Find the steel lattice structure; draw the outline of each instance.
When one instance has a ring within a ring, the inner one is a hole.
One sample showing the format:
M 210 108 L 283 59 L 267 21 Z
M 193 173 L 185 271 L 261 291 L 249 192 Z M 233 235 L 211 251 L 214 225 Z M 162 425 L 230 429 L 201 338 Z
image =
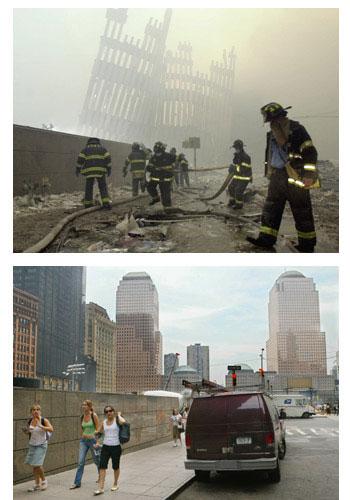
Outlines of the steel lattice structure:
M 166 42 L 172 15 L 171 9 L 166 9 L 162 23 L 151 18 L 146 25 L 142 41 L 122 34 L 127 20 L 127 9 L 107 9 L 105 30 L 101 38 L 98 54 L 95 60 L 82 112 L 79 119 L 79 132 L 83 134 L 123 142 L 139 141 L 151 147 L 155 141 L 160 140 L 181 150 L 181 143 L 189 137 L 197 136 L 201 138 L 201 163 L 216 163 L 226 157 L 227 150 L 232 141 L 233 125 L 233 92 L 235 56 L 233 47 L 228 54 L 224 50 L 222 63 L 211 61 L 209 75 L 193 70 L 192 48 L 189 42 L 179 43 L 176 53 L 166 50 Z

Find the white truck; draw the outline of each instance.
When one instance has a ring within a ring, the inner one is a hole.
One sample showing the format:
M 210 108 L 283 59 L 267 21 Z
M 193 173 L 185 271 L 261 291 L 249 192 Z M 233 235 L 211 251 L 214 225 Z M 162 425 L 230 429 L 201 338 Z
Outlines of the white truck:
M 310 402 L 308 398 L 301 394 L 276 394 L 272 395 L 275 405 L 280 413 L 281 410 L 285 411 L 286 417 L 295 417 L 308 418 L 311 416 L 315 415 L 315 411 L 314 407 L 310 405 Z

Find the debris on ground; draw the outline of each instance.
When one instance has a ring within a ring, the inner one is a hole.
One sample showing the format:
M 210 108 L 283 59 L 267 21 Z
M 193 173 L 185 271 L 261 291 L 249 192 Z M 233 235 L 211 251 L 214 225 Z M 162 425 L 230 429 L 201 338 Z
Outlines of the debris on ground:
M 233 210 L 227 206 L 228 197 L 225 192 L 212 201 L 202 201 L 200 197 L 209 197 L 216 192 L 222 183 L 226 173 L 223 171 L 198 174 L 189 188 L 175 188 L 172 194 L 173 206 L 165 210 L 160 203 L 150 206 L 148 196 L 132 199 L 130 186 L 124 185 L 117 188 L 109 185 L 109 192 L 113 203 L 125 200 L 125 204 L 113 206 L 110 212 L 99 210 L 81 216 L 68 224 L 46 251 L 53 252 L 151 253 L 174 252 L 213 252 L 217 253 L 268 252 L 254 247 L 245 240 L 247 234 L 257 236 L 262 208 L 266 197 L 268 182 L 265 178 L 254 176 L 254 183 L 249 185 L 244 196 L 244 207 L 240 210 Z M 42 239 L 68 213 L 73 213 L 83 208 L 84 192 L 52 194 L 38 200 L 27 193 L 14 198 L 14 252 L 20 252 Z M 332 162 L 323 162 L 320 167 L 322 178 L 322 188 L 311 192 L 318 241 L 316 251 L 321 252 L 338 252 L 338 208 L 339 202 L 337 168 Z M 294 219 L 288 205 L 283 216 L 278 243 L 272 252 L 293 252 L 293 243 L 296 238 Z M 98 195 L 94 203 L 99 204 Z

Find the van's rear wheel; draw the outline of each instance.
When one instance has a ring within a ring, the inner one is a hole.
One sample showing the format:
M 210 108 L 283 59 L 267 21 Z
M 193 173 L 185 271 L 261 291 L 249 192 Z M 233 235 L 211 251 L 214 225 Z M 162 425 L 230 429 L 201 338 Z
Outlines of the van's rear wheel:
M 279 442 L 278 451 L 278 457 L 279 459 L 283 459 L 285 457 L 286 451 L 286 443 L 284 437 L 280 443 Z
M 311 415 L 307 412 L 305 412 L 302 414 L 302 418 L 309 418 L 310 416 Z
M 208 481 L 210 477 L 210 471 L 196 470 L 195 471 L 195 476 L 197 480 L 202 481 Z
M 277 461 L 277 465 L 276 469 L 273 470 L 268 472 L 268 475 L 270 482 L 275 483 L 281 482 L 280 481 L 281 478 L 280 471 L 279 461 Z

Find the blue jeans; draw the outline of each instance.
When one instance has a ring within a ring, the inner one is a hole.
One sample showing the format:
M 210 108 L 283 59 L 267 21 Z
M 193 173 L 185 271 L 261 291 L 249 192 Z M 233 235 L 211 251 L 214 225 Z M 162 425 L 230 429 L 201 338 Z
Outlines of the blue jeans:
M 81 438 L 79 446 L 79 461 L 74 483 L 79 486 L 81 485 L 81 481 L 83 474 L 85 463 L 87 453 L 88 453 L 89 448 L 94 462 L 97 467 L 97 470 L 99 470 L 100 454 L 100 448 L 96 450 L 93 446 L 96 444 L 96 439 L 92 438 L 91 439 Z

